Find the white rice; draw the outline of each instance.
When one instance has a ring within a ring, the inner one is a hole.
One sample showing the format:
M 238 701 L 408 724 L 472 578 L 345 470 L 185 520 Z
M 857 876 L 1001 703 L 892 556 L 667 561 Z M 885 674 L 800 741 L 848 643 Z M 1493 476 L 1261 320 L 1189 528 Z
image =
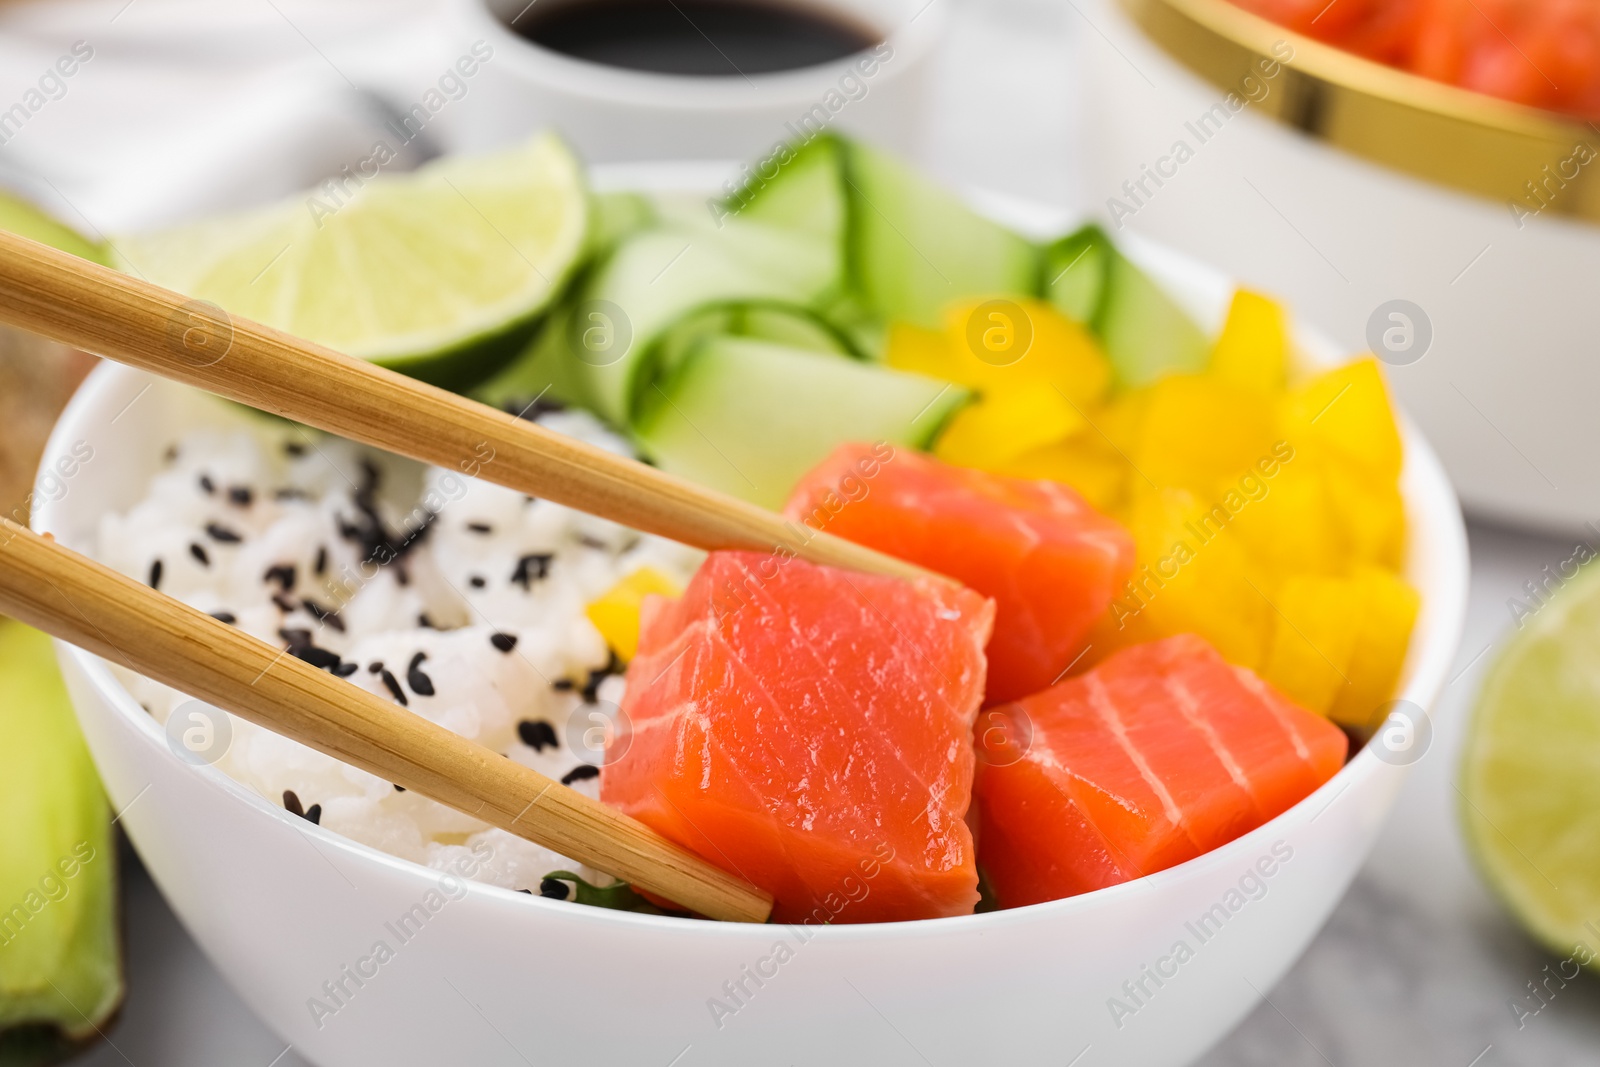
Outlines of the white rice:
M 427 467 L 241 412 L 227 432 L 195 431 L 176 439 L 140 503 L 100 521 L 97 556 L 123 573 L 149 583 L 159 560 L 159 589 L 279 647 L 314 646 L 330 669 L 333 653 L 350 683 L 394 701 L 386 676 L 398 686 L 409 710 L 554 778 L 601 760 L 582 744 L 596 703 L 619 704 L 624 681 L 600 634 L 585 616 L 585 606 L 642 564 L 686 581 L 702 556 L 694 550 L 450 471 Z M 274 803 L 320 809 L 320 825 L 385 852 L 442 870 L 487 844 L 494 859 L 479 869 L 478 880 L 535 893 L 549 872 L 568 869 L 600 885 L 610 880 L 568 859 L 235 717 L 232 741 L 216 765 Z M 630 447 L 584 412 L 558 411 L 537 415 L 541 425 L 626 454 Z M 161 724 L 190 697 L 130 672 L 120 672 L 130 691 Z M 400 555 L 372 554 L 367 516 L 375 511 Z M 410 684 L 407 670 L 420 652 L 424 691 Z M 599 777 L 581 777 L 572 787 L 597 796 Z

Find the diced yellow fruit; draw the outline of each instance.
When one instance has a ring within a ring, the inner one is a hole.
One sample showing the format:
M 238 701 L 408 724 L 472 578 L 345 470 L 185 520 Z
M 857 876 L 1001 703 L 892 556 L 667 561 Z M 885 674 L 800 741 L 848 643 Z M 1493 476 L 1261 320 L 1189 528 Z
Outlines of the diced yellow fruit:
M 585 608 L 586 615 L 603 637 L 610 648 L 624 662 L 631 660 L 637 651 L 640 633 L 641 606 L 646 596 L 654 594 L 669 597 L 681 596 L 682 588 L 673 579 L 655 568 L 643 566 L 628 574 Z
M 1288 339 L 1286 317 L 1283 310 L 1277 303 L 1262 295 L 1240 288 L 1235 293 L 1226 320 L 1214 347 L 1208 372 L 1231 385 L 1264 393 L 1276 393 L 1284 388 L 1288 362 Z
M 1296 575 L 1283 582 L 1273 601 L 1279 615 L 1263 674 L 1292 700 L 1348 726 L 1366 728 L 1392 696 L 1402 667 L 1420 602 L 1417 593 L 1398 577 L 1380 568 L 1360 566 L 1347 577 Z
M 1402 465 L 1402 446 L 1393 410 L 1377 361 L 1369 357 L 1340 366 L 1317 377 L 1291 393 L 1285 401 L 1284 422 L 1289 440 L 1297 447 L 1324 446 L 1382 477 L 1397 478 Z
M 1272 454 L 1278 415 L 1272 402 L 1255 393 L 1205 375 L 1177 374 L 1164 377 L 1151 386 L 1132 460 L 1138 472 L 1160 485 L 1177 485 L 1203 492 Z
M 1132 580 L 1123 588 L 1091 638 L 1091 655 L 1096 661 L 1119 648 L 1186 632 L 1198 634 L 1212 644 L 1230 663 L 1255 668 L 1261 661 L 1269 628 L 1269 606 L 1261 591 L 1267 579 L 1254 564 L 1225 514 L 1219 518 L 1193 494 L 1179 489 L 1147 489 L 1134 475 L 1131 479 L 1127 524 L 1136 542 L 1138 563 Z
M 1331 718 L 1343 724 L 1363 728 L 1371 728 L 1394 696 L 1420 606 L 1420 598 L 1416 591 L 1397 576 L 1383 569 L 1368 567 L 1357 570 L 1352 580 L 1360 584 L 1366 593 L 1362 623 L 1348 672 L 1349 684 L 1342 688 L 1329 713 Z
M 993 470 L 1024 453 L 1063 439 L 1086 425 L 1079 411 L 1048 386 L 1036 384 L 1028 387 L 995 392 L 984 396 L 957 412 L 939 438 L 934 450 L 939 459 L 957 465 Z
M 1263 670 L 1264 677 L 1293 701 L 1313 711 L 1326 715 L 1346 683 L 1362 622 L 1363 595 L 1360 587 L 1341 577 L 1306 574 L 1289 577 L 1270 598 L 1276 612 L 1275 627 Z
M 1127 463 L 1093 429 L 1086 429 L 1073 437 L 1023 453 L 996 469 L 996 473 L 1027 479 L 1045 479 L 1065 484 L 1078 491 L 1094 508 L 1110 514 L 1121 506 L 1128 473 Z
M 1403 497 L 1395 479 L 1376 475 L 1336 455 L 1330 455 L 1321 463 L 1331 514 L 1330 521 L 1338 527 L 1344 544 L 1343 553 L 1348 564 L 1372 564 L 1398 571 L 1402 561 L 1406 537 L 1406 523 Z
M 1086 413 L 1093 425 L 1124 457 L 1131 456 L 1138 447 L 1145 419 L 1151 400 L 1151 388 L 1144 387 L 1122 391 L 1096 411 Z
M 1340 534 L 1340 521 L 1326 482 L 1326 466 L 1313 454 L 1279 441 L 1270 453 L 1224 487 L 1223 501 L 1234 514 L 1236 530 L 1256 560 L 1278 578 L 1301 572 L 1343 574 L 1348 562 L 1346 541 Z
M 1048 302 L 1025 298 L 1006 298 L 1002 300 L 970 300 L 951 305 L 946 312 L 946 337 L 955 366 L 949 379 L 985 394 L 1041 384 L 1051 386 L 1079 408 L 1098 402 L 1105 395 L 1111 380 L 1110 365 L 1092 334 L 1083 326 L 1068 318 Z
M 956 366 L 948 340 L 942 332 L 904 323 L 893 323 L 889 328 L 885 345 L 885 362 L 892 368 L 961 384 L 956 377 Z

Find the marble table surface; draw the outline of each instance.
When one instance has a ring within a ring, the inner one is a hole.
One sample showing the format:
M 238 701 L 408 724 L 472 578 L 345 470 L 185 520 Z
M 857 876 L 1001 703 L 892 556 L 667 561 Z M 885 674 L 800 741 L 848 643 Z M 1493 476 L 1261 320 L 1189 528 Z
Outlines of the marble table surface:
M 1351 890 L 1301 961 L 1239 1028 L 1198 1061 L 1204 1067 L 1502 1067 L 1507 1064 L 1546 1067 L 1600 1063 L 1600 976 L 1582 975 L 1540 1014 L 1519 1021 L 1507 1003 L 1553 958 L 1532 945 L 1490 897 L 1470 865 L 1457 830 L 1455 776 L 1464 721 L 1478 681 L 1512 621 L 1505 601 L 1545 564 L 1567 557 L 1570 544 L 1476 525 L 1471 532 L 1474 565 L 1467 631 L 1452 681 L 1436 711 L 1433 746 L 1417 765 L 1387 829 Z M 1072 0 L 936 0 L 951 5 L 952 32 L 940 60 L 928 161 L 944 178 L 1068 205 L 1082 202 L 1074 165 L 1078 111 L 1071 59 L 1076 43 L 1092 32 Z M 247 1011 L 200 953 L 131 858 L 125 890 L 130 991 L 125 1011 L 105 1042 L 78 1061 L 86 1067 L 297 1067 L 303 1062 Z M 122 0 L 77 0 L 122 15 Z M 62 2 L 53 17 L 67 21 L 70 7 Z M 144 0 L 151 5 L 184 0 Z

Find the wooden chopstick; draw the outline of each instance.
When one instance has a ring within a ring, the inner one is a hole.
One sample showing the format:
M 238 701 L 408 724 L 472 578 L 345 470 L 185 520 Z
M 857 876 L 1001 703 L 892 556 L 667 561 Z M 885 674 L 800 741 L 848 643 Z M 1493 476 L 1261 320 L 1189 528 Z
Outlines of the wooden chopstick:
M 907 578 L 931 576 L 927 570 L 785 519 L 759 507 L 564 436 L 460 396 L 292 336 L 11 233 L 0 230 L 0 321 L 271 413 L 424 462 L 455 470 L 702 549 L 741 549 L 792 554 L 812 562 Z
M 763 923 L 771 911 L 771 897 L 705 861 L 616 810 L 334 676 L 12 522 L 0 518 L 0 611 L 115 663 L 172 686 L 319 751 L 714 918 Z

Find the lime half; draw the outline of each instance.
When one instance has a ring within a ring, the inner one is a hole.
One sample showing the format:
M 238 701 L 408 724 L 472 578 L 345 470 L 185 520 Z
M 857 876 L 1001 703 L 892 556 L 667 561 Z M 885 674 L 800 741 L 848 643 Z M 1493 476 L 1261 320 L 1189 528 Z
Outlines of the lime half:
M 0 230 L 6 230 L 103 265 L 108 259 L 105 247 L 76 232 L 25 201 L 4 192 L 0 192 Z
M 411 173 L 362 178 L 356 169 L 290 201 L 239 215 L 215 218 L 156 233 L 122 237 L 113 241 L 120 268 L 235 314 L 439 384 L 461 389 L 483 378 L 520 349 L 536 319 L 558 290 L 584 249 L 589 203 L 579 164 L 559 138 L 544 135 L 511 150 L 489 156 L 441 158 Z
M 1600 954 L 1600 807 L 1600 567 L 1588 566 L 1523 623 L 1496 661 L 1479 696 L 1464 755 L 1460 787 L 1460 809 L 1466 840 L 1487 880 L 1526 927 L 1553 951 L 1570 953 L 1580 940 Z

